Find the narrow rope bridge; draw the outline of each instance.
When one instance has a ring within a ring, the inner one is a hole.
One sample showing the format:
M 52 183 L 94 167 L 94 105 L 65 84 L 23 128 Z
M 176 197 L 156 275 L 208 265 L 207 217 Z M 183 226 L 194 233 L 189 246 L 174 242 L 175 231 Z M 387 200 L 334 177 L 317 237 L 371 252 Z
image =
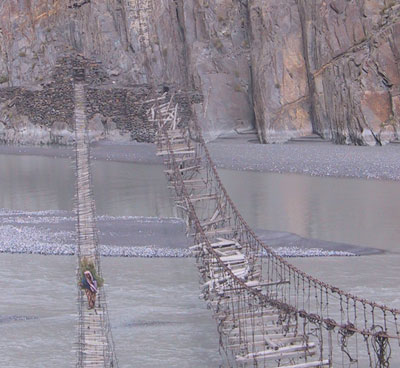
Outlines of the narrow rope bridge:
M 86 113 L 86 101 L 84 83 L 84 69 L 74 69 L 75 128 L 76 144 L 75 148 L 76 158 L 75 162 L 76 168 L 76 199 L 75 208 L 77 219 L 76 227 L 78 244 L 77 251 L 78 260 L 77 279 L 78 284 L 81 277 L 81 271 L 80 267 L 82 259 L 84 258 L 95 265 L 97 273 L 102 276 L 98 248 L 98 237 L 96 225 L 95 204 L 93 196 L 90 166 L 90 157 Z M 109 368 L 118 366 L 110 327 L 104 287 L 99 287 L 95 308 L 89 310 L 83 290 L 78 286 L 78 301 L 79 319 L 78 324 L 79 338 L 77 350 L 77 368 Z
M 165 96 L 158 99 L 149 112 L 149 120 L 158 126 L 157 155 L 164 157 L 165 173 L 175 194 L 175 202 L 181 216 L 186 219 L 188 230 L 194 239 L 193 251 L 196 255 L 201 278 L 202 295 L 217 321 L 220 338 L 220 349 L 227 367 L 272 367 L 289 368 L 334 367 L 384 368 L 397 366 L 398 361 L 391 359 L 391 349 L 397 348 L 398 355 L 400 336 L 398 322 L 400 311 L 355 296 L 322 282 L 293 266 L 260 241 L 242 217 L 229 196 L 220 179 L 202 136 L 200 127 L 195 118 L 186 126 L 179 119 L 180 105 Z

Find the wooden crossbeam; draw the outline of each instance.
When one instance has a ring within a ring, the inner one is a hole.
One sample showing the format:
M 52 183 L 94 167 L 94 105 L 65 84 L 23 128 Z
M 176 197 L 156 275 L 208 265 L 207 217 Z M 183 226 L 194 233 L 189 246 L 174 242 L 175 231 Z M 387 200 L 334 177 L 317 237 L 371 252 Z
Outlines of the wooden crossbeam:
M 307 345 L 295 345 L 278 349 L 279 350 L 267 350 L 255 353 L 252 353 L 245 356 L 236 355 L 236 361 L 241 363 L 246 362 L 250 362 L 256 360 L 279 360 L 296 358 L 300 359 L 308 356 L 312 356 L 316 354 L 315 346 L 316 345 L 312 343 Z

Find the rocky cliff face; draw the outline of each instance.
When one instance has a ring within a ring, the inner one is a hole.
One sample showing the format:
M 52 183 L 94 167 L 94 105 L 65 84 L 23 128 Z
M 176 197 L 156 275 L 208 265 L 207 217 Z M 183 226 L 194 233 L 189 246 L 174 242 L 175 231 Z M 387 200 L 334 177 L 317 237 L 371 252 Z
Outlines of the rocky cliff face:
M 254 86 L 253 91 L 257 130 L 261 141 L 266 143 L 283 142 L 291 138 L 312 133 L 310 96 L 306 64 L 303 53 L 303 49 L 301 29 L 301 20 L 297 5 L 295 0 L 289 0 L 282 2 L 271 0 L 256 0 L 250 1 L 249 10 L 251 29 L 251 62 L 253 74 Z
M 195 109 L 202 122 L 208 139 L 215 137 L 221 132 L 253 125 L 253 113 L 249 88 L 250 72 L 248 59 L 249 47 L 247 42 L 246 7 L 238 2 L 231 0 L 217 2 L 198 0 L 189 1 L 113 0 L 94 0 L 81 6 L 79 1 L 16 0 L 12 2 L 5 2 L 0 9 L 0 19 L 3 26 L 1 36 L 0 81 L 3 86 L 38 86 L 48 81 L 58 57 L 73 51 L 100 62 L 107 71 L 114 84 L 125 86 L 137 83 L 165 83 L 197 90 L 205 97 L 205 103 L 195 105 Z
M 337 143 L 370 144 L 383 144 L 398 137 L 400 80 L 399 67 L 400 45 L 400 5 L 399 1 L 367 0 L 287 0 L 283 5 L 272 0 L 249 0 L 249 9 L 251 21 L 251 46 L 254 86 L 254 103 L 258 130 L 261 140 L 268 142 L 284 141 L 289 137 L 314 132 Z
M 400 96 L 400 4 L 397 0 L 288 0 L 281 2 L 269 0 L 16 0 L 1 2 L 0 7 L 0 87 L 21 86 L 30 89 L 40 89 L 51 80 L 51 72 L 60 56 L 75 52 L 101 63 L 109 78 L 108 82 L 123 88 L 137 83 L 164 84 L 194 89 L 203 96 L 202 103 L 195 104 L 195 110 L 209 139 L 236 128 L 251 128 L 255 123 L 261 142 L 282 142 L 294 137 L 315 132 L 338 143 L 371 144 L 384 143 L 397 138 L 399 126 Z
M 385 143 L 397 137 L 399 125 L 400 63 L 400 3 L 396 1 L 362 0 L 356 1 L 338 0 L 322 3 L 299 0 L 298 5 L 302 23 L 302 37 L 311 97 L 314 131 L 339 143 L 373 144 L 378 143 Z

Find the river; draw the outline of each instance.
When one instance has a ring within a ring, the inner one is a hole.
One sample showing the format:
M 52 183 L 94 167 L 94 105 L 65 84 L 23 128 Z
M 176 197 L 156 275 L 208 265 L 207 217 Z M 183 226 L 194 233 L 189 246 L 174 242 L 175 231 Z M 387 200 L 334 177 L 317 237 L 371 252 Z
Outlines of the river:
M 321 178 L 289 174 L 274 174 L 220 170 L 221 177 L 233 199 L 249 224 L 255 228 L 293 232 L 302 236 L 374 247 L 384 250 L 384 254 L 365 257 L 345 257 L 293 259 L 294 263 L 311 274 L 356 294 L 399 308 L 400 304 L 398 276 L 400 230 L 397 214 L 400 207 L 400 188 L 397 182 L 354 179 Z M 103 258 L 103 270 L 107 283 L 107 292 L 113 332 L 121 367 L 139 366 L 144 367 L 217 367 L 219 360 L 216 327 L 199 296 L 197 271 L 193 259 L 152 258 Z M 0 331 L 0 366 L 21 367 L 72 367 L 74 363 L 73 343 L 75 342 L 76 300 L 75 257 L 0 254 Z M 0 208 L 25 211 L 65 210 L 70 212 L 73 207 L 74 183 L 73 167 L 70 160 L 35 156 L 0 155 Z M 93 177 L 97 211 L 99 215 L 173 217 L 175 213 L 161 166 L 100 161 L 94 161 Z

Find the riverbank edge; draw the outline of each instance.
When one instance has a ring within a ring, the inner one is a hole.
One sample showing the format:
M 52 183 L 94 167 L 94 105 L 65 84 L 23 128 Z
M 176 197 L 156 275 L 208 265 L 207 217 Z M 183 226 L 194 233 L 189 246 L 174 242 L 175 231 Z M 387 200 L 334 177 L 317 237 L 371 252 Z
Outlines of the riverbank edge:
M 258 144 L 246 138 L 236 137 L 227 139 L 221 138 L 211 142 L 207 146 L 217 168 L 246 171 L 266 172 L 284 174 L 298 174 L 311 176 L 379 180 L 400 181 L 400 144 L 393 144 L 380 147 L 348 146 L 340 146 L 327 142 L 323 143 L 311 142 L 284 144 Z M 162 164 L 162 159 L 156 156 L 156 145 L 151 143 L 133 142 L 117 143 L 109 141 L 102 141 L 91 144 L 91 155 L 94 160 L 149 164 Z M 45 156 L 59 158 L 74 158 L 73 146 L 58 146 L 52 145 L 44 146 L 22 145 L 0 144 L 0 154 Z
M 189 249 L 159 248 L 154 246 L 142 247 L 112 247 L 101 245 L 100 248 L 100 256 L 105 257 L 119 257 L 142 258 L 196 258 Z M 295 247 L 285 247 L 281 250 L 274 250 L 276 255 L 286 258 L 304 258 L 327 257 L 350 257 L 365 256 L 343 251 L 325 251 L 321 249 L 306 249 L 306 250 Z M 5 247 L 0 245 L 0 254 L 17 254 L 51 256 L 75 256 L 75 246 L 62 246 L 50 249 L 36 248 L 35 247 L 10 250 Z M 263 259 L 267 255 L 260 255 Z

